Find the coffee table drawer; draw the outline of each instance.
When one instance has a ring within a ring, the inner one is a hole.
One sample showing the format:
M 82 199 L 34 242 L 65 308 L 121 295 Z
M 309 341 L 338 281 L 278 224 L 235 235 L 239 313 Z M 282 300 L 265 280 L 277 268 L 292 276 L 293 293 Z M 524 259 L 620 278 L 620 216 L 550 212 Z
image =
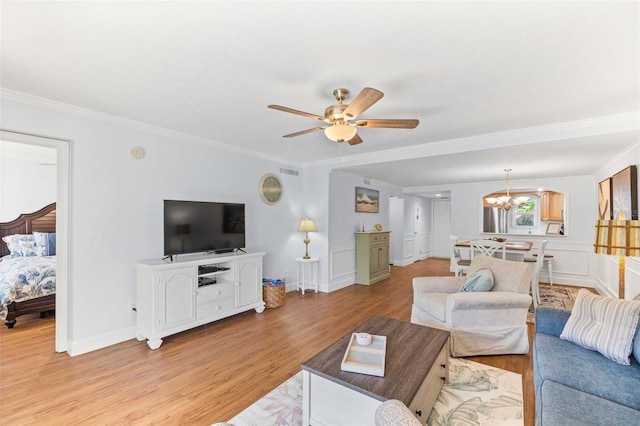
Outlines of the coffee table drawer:
M 422 422 L 426 421 L 434 405 L 443 384 L 448 381 L 449 367 L 449 340 L 447 340 L 439 354 L 433 366 L 427 375 L 423 383 L 419 389 L 409 407 L 413 414 Z

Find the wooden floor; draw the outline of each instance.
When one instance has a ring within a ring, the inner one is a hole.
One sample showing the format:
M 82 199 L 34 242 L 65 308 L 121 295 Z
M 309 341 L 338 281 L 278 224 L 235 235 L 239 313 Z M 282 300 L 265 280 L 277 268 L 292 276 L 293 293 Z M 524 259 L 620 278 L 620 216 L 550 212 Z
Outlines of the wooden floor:
M 20 317 L 14 329 L 10 330 L 3 325 L 0 334 L 0 425 L 16 425 L 81 424 L 85 425 L 174 424 L 207 425 L 229 419 L 300 370 L 300 364 L 372 316 L 378 314 L 409 322 L 412 298 L 411 277 L 423 275 L 448 275 L 448 260 L 427 259 L 406 267 L 393 267 L 391 278 L 371 286 L 354 285 L 329 294 L 308 292 L 303 296 L 297 292 L 288 293 L 286 305 L 258 314 L 252 311 L 166 338 L 160 349 L 153 351 L 144 343 L 133 340 L 75 357 L 54 353 L 54 317 L 39 319 L 37 315 Z M 531 354 L 525 355 L 474 357 L 469 359 L 518 373 L 523 375 L 525 426 L 534 424 L 534 402 Z

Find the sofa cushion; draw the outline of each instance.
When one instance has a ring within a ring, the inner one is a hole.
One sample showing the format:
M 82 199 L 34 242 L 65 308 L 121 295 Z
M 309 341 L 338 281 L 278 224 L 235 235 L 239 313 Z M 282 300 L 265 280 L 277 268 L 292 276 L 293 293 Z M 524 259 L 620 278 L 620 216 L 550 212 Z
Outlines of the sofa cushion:
M 640 411 L 640 365 L 634 360 L 627 366 L 613 362 L 597 352 L 586 349 L 573 343 L 548 334 L 537 332 L 534 339 L 534 383 L 536 396 L 544 383 L 549 380 L 592 394 L 635 409 Z
M 487 268 L 482 268 L 477 271 L 472 275 L 471 275 L 464 281 L 459 290 L 459 292 L 471 292 L 486 291 L 490 291 L 493 286 L 493 275 L 491 269 Z
M 629 357 L 631 353 L 633 341 L 640 317 L 640 301 L 622 300 L 597 295 L 585 289 L 580 289 L 570 316 L 564 328 L 560 338 L 574 343 L 588 349 L 596 350 L 608 358 L 620 364 L 629 365 Z
M 543 385 L 540 394 L 536 395 L 536 425 L 552 426 L 579 425 L 628 425 L 637 424 L 640 412 L 608 400 L 547 380 Z

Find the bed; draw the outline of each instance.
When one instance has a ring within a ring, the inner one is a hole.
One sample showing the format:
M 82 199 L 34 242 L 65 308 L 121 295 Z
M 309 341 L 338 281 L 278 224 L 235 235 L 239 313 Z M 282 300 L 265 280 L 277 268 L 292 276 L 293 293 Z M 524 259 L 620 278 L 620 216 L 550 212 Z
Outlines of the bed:
M 17 317 L 25 314 L 38 313 L 43 317 L 46 312 L 55 310 L 55 259 L 56 204 L 52 203 L 35 212 L 21 215 L 16 219 L 10 222 L 0 223 L 0 319 L 4 319 L 7 328 L 13 328 Z M 40 245 L 31 246 L 31 240 L 28 236 L 38 237 L 38 241 L 46 241 L 48 246 L 44 247 Z M 25 251 L 15 251 L 20 238 L 22 243 L 19 247 Z M 10 248 L 11 244 L 13 251 L 13 257 Z

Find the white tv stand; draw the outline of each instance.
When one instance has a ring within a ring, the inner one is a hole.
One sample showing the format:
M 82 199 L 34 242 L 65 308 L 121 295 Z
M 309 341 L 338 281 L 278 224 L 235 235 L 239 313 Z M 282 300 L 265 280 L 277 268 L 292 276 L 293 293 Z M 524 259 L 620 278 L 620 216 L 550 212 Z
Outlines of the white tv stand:
M 155 259 L 136 262 L 137 276 L 137 338 L 140 342 L 146 339 L 148 346 L 155 350 L 161 346 L 163 337 L 183 331 L 239 313 L 253 309 L 260 314 L 265 310 L 265 304 L 262 298 L 262 259 L 265 253 L 236 254 L 226 253 L 219 255 L 185 255 L 172 261 Z

